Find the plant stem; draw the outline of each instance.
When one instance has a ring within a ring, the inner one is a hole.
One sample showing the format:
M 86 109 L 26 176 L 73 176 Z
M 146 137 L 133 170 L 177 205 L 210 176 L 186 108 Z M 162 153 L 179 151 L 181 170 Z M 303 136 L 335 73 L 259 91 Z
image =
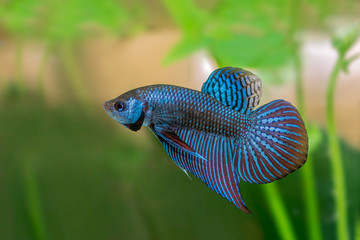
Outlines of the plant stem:
M 16 44 L 15 59 L 16 78 L 16 88 L 19 93 L 23 93 L 25 89 L 25 86 L 23 72 L 22 64 L 23 56 L 23 49 L 24 49 L 22 40 L 18 40 Z
M 309 153 L 306 165 L 303 168 L 302 173 L 304 185 L 305 201 L 307 220 L 308 229 L 309 233 L 309 239 L 316 240 L 321 240 L 322 238 L 321 228 L 318 208 L 316 191 L 314 183 L 315 181 L 313 171 L 313 164 L 312 160 L 313 160 L 311 152 Z
M 360 240 L 360 216 L 358 216 L 358 217 L 355 228 L 355 238 L 353 239 L 357 240 Z
M 76 59 L 73 52 L 72 45 L 68 43 L 64 43 L 60 48 L 60 54 L 64 64 L 65 70 L 68 76 L 68 79 L 73 90 L 80 103 L 84 105 L 86 107 L 88 102 L 89 104 L 89 97 L 83 81 L 82 76 L 78 68 L 77 64 Z
M 336 130 L 334 111 L 334 93 L 336 82 L 341 71 L 345 60 L 345 55 L 340 53 L 337 60 L 334 68 L 330 77 L 328 88 L 327 87 L 326 104 L 327 104 L 326 109 L 327 125 L 329 137 L 329 146 L 331 162 L 333 170 L 334 181 L 335 195 L 335 201 L 338 219 L 337 224 L 337 233 L 338 239 L 349 240 L 348 229 L 348 220 L 346 202 L 346 191 L 345 186 L 344 171 L 342 161 L 341 151 Z
M 264 185 L 265 193 L 268 199 L 268 203 L 270 204 L 270 208 L 276 225 L 278 230 L 278 232 L 282 239 L 287 240 L 296 240 L 296 236 L 292 226 L 290 218 L 286 211 L 278 190 L 277 186 L 273 184 L 268 184 Z
M 46 68 L 46 64 L 50 55 L 50 47 L 46 46 L 48 47 L 45 47 L 40 64 L 38 72 L 38 77 L 37 88 L 39 96 L 43 96 L 44 94 L 44 76 Z
M 34 239 L 39 240 L 45 239 L 45 230 L 39 198 L 38 189 L 34 172 L 29 163 L 24 163 L 24 175 L 25 195 L 25 199 L 29 216 L 29 218 L 34 235 Z
M 312 153 L 310 148 L 309 150 L 306 165 L 302 168 L 302 173 L 304 188 L 304 193 L 305 203 L 307 222 L 309 234 L 309 239 L 316 240 L 321 240 L 322 238 L 319 216 L 318 204 L 315 186 L 315 181 L 313 172 Z M 296 90 L 297 106 L 299 111 L 304 119 L 306 119 L 304 97 L 304 93 L 302 77 L 302 66 L 300 52 L 300 46 L 296 43 L 294 53 L 294 57 L 296 77 Z
M 305 105 L 304 100 L 304 96 L 302 71 L 302 66 L 300 52 L 300 48 L 299 44 L 295 44 L 294 48 L 294 61 L 296 76 L 295 75 L 296 85 L 296 91 L 297 107 L 303 118 L 305 118 L 305 113 L 304 109 Z

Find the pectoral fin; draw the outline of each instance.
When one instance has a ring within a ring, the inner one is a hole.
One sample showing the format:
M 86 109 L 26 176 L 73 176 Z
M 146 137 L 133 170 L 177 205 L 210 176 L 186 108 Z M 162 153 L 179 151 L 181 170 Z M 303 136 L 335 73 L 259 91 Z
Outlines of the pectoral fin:
M 201 159 L 206 161 L 206 159 L 199 154 L 191 147 L 177 136 L 175 133 L 170 130 L 166 129 L 165 129 L 158 131 L 154 131 L 155 133 L 156 134 L 160 136 L 163 140 L 167 142 L 174 147 L 177 148 L 181 149 L 181 150 Z

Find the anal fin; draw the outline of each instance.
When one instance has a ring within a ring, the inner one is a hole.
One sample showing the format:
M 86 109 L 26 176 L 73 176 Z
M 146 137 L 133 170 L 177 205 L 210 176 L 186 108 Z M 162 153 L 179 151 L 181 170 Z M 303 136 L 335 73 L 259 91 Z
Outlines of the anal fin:
M 221 138 L 210 134 L 205 134 L 187 129 L 179 129 L 175 132 L 161 127 L 162 131 L 156 131 L 152 126 L 152 130 L 163 145 L 170 158 L 182 169 L 201 179 L 209 188 L 225 198 L 232 203 L 238 208 L 247 213 L 251 212 L 246 206 L 241 196 L 239 182 L 240 179 L 234 168 L 233 164 L 236 158 L 241 157 L 233 146 L 234 144 L 228 139 Z M 202 159 L 206 159 L 206 161 L 202 161 Z
M 180 167 L 185 174 L 187 175 L 190 180 L 192 180 L 192 179 L 186 170 L 186 169 Z

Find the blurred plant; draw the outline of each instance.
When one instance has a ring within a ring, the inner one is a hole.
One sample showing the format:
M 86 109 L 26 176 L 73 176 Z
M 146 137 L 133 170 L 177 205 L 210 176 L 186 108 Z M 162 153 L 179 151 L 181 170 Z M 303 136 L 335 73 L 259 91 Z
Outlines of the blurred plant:
M 136 180 L 139 176 L 143 165 L 151 154 L 145 146 L 140 152 L 136 144 L 130 144 L 121 132 L 115 131 L 111 124 L 107 124 L 104 116 L 92 113 L 86 114 L 73 105 L 52 107 L 43 104 L 43 100 L 27 93 L 25 98 L 3 99 L 0 103 L 0 209 L 2 213 L 0 220 L 0 239 L 32 239 L 36 240 L 49 239 L 109 239 L 114 238 L 114 234 L 118 234 L 119 229 L 124 228 L 121 239 L 144 239 L 144 235 L 142 223 L 138 218 L 138 214 L 132 193 Z
M 62 61 L 64 69 L 70 82 L 71 86 L 75 91 L 76 95 L 82 103 L 88 102 L 89 98 L 87 90 L 75 56 L 77 42 L 89 35 L 95 34 L 104 30 L 118 34 L 125 30 L 124 25 L 127 20 L 127 15 L 118 2 L 111 0 L 74 0 L 66 0 L 64 1 L 47 1 L 41 8 L 42 17 L 39 29 L 39 33 L 43 39 L 47 39 L 48 48 L 53 49 L 57 46 L 59 55 Z M 47 54 L 45 50 L 44 59 Z
M 165 59 L 165 63 L 169 63 L 187 55 L 201 48 L 206 48 L 216 60 L 219 66 L 231 65 L 250 67 L 269 67 L 278 66 L 286 62 L 290 56 L 291 43 L 288 38 L 288 19 L 290 14 L 284 11 L 288 1 L 278 0 L 267 3 L 263 1 L 244 1 L 239 4 L 239 1 L 234 0 L 218 1 L 216 6 L 211 10 L 207 11 L 198 7 L 192 0 L 179 1 L 163 0 L 172 17 L 183 33 L 183 39 L 176 45 Z
M 347 209 L 346 184 L 344 174 L 344 160 L 342 157 L 340 146 L 336 129 L 334 107 L 334 95 L 336 83 L 339 75 L 342 71 L 346 72 L 350 63 L 360 56 L 359 53 L 350 57 L 346 57 L 348 52 L 358 39 L 360 35 L 360 31 L 359 27 L 354 29 L 346 29 L 340 33 L 334 35 L 332 39 L 333 45 L 337 52 L 338 57 L 330 77 L 326 97 L 326 110 L 327 126 L 329 137 L 329 145 L 332 168 L 334 179 L 333 179 L 335 191 L 337 218 L 337 231 L 338 239 L 343 239 L 345 240 L 350 239 L 349 234 L 349 230 Z
M 74 91 L 77 98 L 82 102 L 88 101 L 89 97 L 76 60 L 76 46 L 78 42 L 88 36 L 101 32 L 106 32 L 113 33 L 117 35 L 129 32 L 133 29 L 129 20 L 129 16 L 117 0 L 67 0 L 63 1 L 47 0 L 30 0 L 28 1 L 16 0 L 6 2 L 0 6 L 1 23 L 7 31 L 11 32 L 16 37 L 18 44 L 16 57 L 17 79 L 17 88 L 22 91 L 25 89 L 21 63 L 24 42 L 30 39 L 36 39 L 41 41 L 45 46 L 43 57 L 38 72 L 38 86 L 39 92 L 42 92 L 44 71 L 49 54 L 56 53 L 61 60 L 71 87 Z
M 22 67 L 23 47 L 23 40 L 33 34 L 31 24 L 35 20 L 36 16 L 36 10 L 37 0 L 30 0 L 28 1 L 8 1 L 7 3 L 0 5 L 0 20 L 2 25 L 9 31 L 16 36 L 16 47 L 15 60 L 16 76 L 15 78 L 17 91 L 21 93 L 25 90 L 25 85 L 23 77 Z
M 128 20 L 128 15 L 116 0 L 66 0 L 62 1 L 50 0 L 30 0 L 26 1 L 18 0 L 11 0 L 0 5 L 0 23 L 6 31 L 10 32 L 16 41 L 16 52 L 15 63 L 16 67 L 15 92 L 23 94 L 26 89 L 23 72 L 22 60 L 24 51 L 24 47 L 27 41 L 34 39 L 42 42 L 45 47 L 40 65 L 38 71 L 38 89 L 39 95 L 43 95 L 44 73 L 49 55 L 55 54 L 61 61 L 72 92 L 77 100 L 87 106 L 90 99 L 77 62 L 76 55 L 76 47 L 79 41 L 90 35 L 102 32 L 107 32 L 114 33 L 118 35 L 130 31 L 125 27 Z M 24 163 L 25 169 L 23 172 L 26 204 L 28 209 L 29 222 L 33 230 L 33 235 L 34 239 L 44 239 L 46 234 L 41 211 L 37 189 L 36 173 L 31 170 L 27 163 Z
M 22 164 L 23 183 L 25 191 L 24 195 L 27 212 L 34 239 L 39 240 L 46 239 L 46 233 L 45 229 L 46 229 L 43 215 L 42 211 L 41 202 L 39 198 L 39 192 L 38 185 L 36 177 L 36 171 L 34 171 L 32 164 L 24 161 Z

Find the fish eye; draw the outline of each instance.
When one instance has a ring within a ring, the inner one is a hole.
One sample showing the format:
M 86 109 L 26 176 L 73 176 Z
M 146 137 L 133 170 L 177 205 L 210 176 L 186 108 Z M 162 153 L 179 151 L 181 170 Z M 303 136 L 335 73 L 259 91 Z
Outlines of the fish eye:
M 124 110 L 125 108 L 125 103 L 121 101 L 118 101 L 114 103 L 114 107 L 116 111 L 120 112 Z

